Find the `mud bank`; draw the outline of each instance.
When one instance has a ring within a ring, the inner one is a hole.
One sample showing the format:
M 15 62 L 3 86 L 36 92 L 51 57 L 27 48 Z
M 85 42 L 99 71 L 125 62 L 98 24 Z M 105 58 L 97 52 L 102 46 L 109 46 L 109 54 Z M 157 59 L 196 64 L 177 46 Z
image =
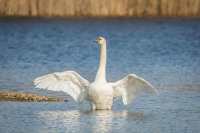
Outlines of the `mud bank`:
M 63 102 L 64 100 L 65 99 L 53 97 L 43 96 L 31 93 L 16 92 L 10 91 L 0 91 L 0 101 L 16 101 L 31 102 L 46 102 L 44 101 L 49 102 Z

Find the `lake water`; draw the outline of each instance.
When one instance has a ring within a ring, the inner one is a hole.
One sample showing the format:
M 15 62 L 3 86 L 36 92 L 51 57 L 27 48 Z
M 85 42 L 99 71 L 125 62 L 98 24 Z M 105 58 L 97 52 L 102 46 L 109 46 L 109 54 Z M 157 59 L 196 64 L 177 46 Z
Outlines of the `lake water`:
M 0 19 L 0 90 L 10 90 L 26 92 L 34 92 L 39 94 L 64 97 L 70 101 L 59 103 L 49 103 L 45 102 L 41 103 L 13 102 L 0 102 L 0 132 L 5 133 L 18 133 L 35 132 L 42 133 L 46 132 L 50 133 L 61 132 L 82 132 L 86 133 L 95 132 L 103 133 L 110 132 L 123 132 L 146 133 L 150 132 L 163 133 L 195 133 L 200 132 L 200 66 L 200 19 L 173 19 L 169 20 L 165 19 Z M 129 73 L 134 73 L 150 81 L 159 91 L 159 96 L 145 94 L 137 98 L 133 105 L 129 106 L 128 109 L 124 107 L 120 99 L 116 99 L 112 111 L 102 111 L 90 112 L 80 111 L 78 105 L 65 94 L 35 89 L 31 83 L 33 79 L 41 75 L 57 71 L 73 70 L 78 72 L 88 80 L 93 81 L 97 70 L 99 53 L 98 45 L 93 42 L 98 35 L 106 36 L 108 43 L 108 52 L 107 75 L 108 81 L 114 81 L 120 79 Z

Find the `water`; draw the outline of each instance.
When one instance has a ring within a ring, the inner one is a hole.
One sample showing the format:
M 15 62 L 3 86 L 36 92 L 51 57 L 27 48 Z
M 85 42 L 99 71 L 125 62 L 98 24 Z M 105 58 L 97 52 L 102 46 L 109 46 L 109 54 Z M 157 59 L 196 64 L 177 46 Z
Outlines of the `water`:
M 33 92 L 41 94 L 61 96 L 68 98 L 68 96 L 62 93 L 55 93 L 48 91 L 42 91 L 34 88 L 31 82 L 35 77 L 51 72 L 69 70 L 75 70 L 91 81 L 94 79 L 98 63 L 98 45 L 93 42 L 98 35 L 104 35 L 108 40 L 108 53 L 107 76 L 108 81 L 114 81 L 120 79 L 128 73 L 135 73 L 148 80 L 158 88 L 160 93 L 157 97 L 145 94 L 137 98 L 133 105 L 127 109 L 123 107 L 120 99 L 116 99 L 112 111 L 108 111 L 86 112 L 80 111 L 77 104 L 71 100 L 63 103 L 36 103 L 0 102 L 0 132 L 8 133 L 15 132 L 71 132 L 140 132 L 145 133 L 149 132 L 168 133 L 195 133 L 200 131 L 200 90 L 200 24 L 198 19 L 178 19 L 167 20 L 165 19 L 126 19 L 122 20 L 118 19 L 76 19 L 78 20 L 68 19 L 0 19 L 0 90 L 13 90 L 18 91 Z

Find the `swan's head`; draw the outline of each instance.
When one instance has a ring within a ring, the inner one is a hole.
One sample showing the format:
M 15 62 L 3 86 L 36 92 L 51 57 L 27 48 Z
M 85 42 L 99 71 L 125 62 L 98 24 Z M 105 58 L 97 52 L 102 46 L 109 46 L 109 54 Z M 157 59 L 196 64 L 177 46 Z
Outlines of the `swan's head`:
M 106 39 L 103 37 L 99 36 L 98 38 L 97 36 L 96 42 L 100 45 L 106 44 Z

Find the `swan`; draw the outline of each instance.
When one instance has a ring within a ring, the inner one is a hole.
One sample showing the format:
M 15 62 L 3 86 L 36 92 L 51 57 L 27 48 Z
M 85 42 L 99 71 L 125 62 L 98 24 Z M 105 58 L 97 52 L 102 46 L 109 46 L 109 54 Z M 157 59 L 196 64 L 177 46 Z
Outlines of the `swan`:
M 120 80 L 116 82 L 107 82 L 106 79 L 106 40 L 105 38 L 100 36 L 96 40 L 97 44 L 99 44 L 100 48 L 100 60 L 98 70 L 94 81 L 91 83 L 87 80 L 79 75 L 77 72 L 71 71 L 57 72 L 49 74 L 36 78 L 33 82 L 36 88 L 46 89 L 54 91 L 62 91 L 66 93 L 72 97 L 76 102 L 81 103 L 86 100 L 90 103 L 92 110 L 108 110 L 112 109 L 113 99 L 116 97 L 122 97 L 122 100 L 124 104 L 125 105 L 129 104 L 133 102 L 135 97 L 142 92 L 146 91 L 147 92 L 153 92 L 157 93 L 157 91 L 149 82 L 138 76 L 134 74 L 128 74 L 127 76 Z

